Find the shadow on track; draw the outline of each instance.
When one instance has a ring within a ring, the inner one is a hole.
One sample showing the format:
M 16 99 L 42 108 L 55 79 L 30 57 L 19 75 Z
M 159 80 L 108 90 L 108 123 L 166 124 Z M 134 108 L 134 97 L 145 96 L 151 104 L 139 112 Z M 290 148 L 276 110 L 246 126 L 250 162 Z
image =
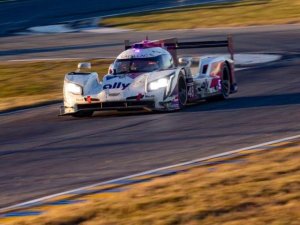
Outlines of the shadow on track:
M 231 98 L 227 100 L 210 102 L 205 101 L 201 102 L 188 106 L 180 112 L 203 112 L 208 111 L 231 110 L 235 110 L 251 108 L 265 107 L 280 106 L 291 105 L 295 105 L 300 104 L 300 93 L 288 93 L 290 94 L 271 95 L 261 96 L 241 97 Z M 99 118 L 118 117 L 129 117 L 144 116 L 156 114 L 173 114 L 179 111 L 171 112 L 159 112 L 137 111 L 139 112 L 133 111 L 125 111 L 121 112 L 115 111 L 103 111 L 101 112 L 95 112 L 92 117 L 81 118 L 77 118 L 69 117 L 68 119 L 64 119 L 64 121 L 84 120 L 91 119 Z
M 123 129 L 129 129 L 132 127 L 144 126 L 155 122 L 157 118 L 153 118 L 151 115 L 155 114 L 174 115 L 179 116 L 187 112 L 210 112 L 222 110 L 232 110 L 247 109 L 265 107 L 300 105 L 300 93 L 288 93 L 290 94 L 273 95 L 231 98 L 226 101 L 214 102 L 204 102 L 190 106 L 178 113 L 166 113 L 136 112 L 98 112 L 95 116 L 88 118 L 73 118 L 65 119 L 60 122 L 70 121 L 68 122 L 79 120 L 87 120 L 94 121 L 101 118 L 105 119 L 109 117 L 113 117 L 118 118 L 123 117 L 150 116 L 145 120 L 143 119 L 129 124 L 129 125 L 118 126 L 113 129 L 109 128 L 105 131 L 102 131 L 101 135 L 108 133 L 110 134 L 116 131 L 119 131 Z M 13 151 L 3 151 L 0 153 L 0 157 L 15 154 L 25 154 L 48 151 L 51 152 L 58 152 L 65 150 L 64 154 L 70 152 L 75 148 L 83 149 L 100 148 L 110 148 L 116 146 L 130 146 L 133 144 L 131 140 L 117 140 L 111 141 L 109 136 L 103 135 L 101 143 L 81 143 L 80 145 L 66 144 L 62 145 L 62 147 L 50 147 L 49 143 L 40 145 L 34 148 L 28 149 L 25 151 L 22 149 L 17 149 Z M 180 141 L 181 139 L 177 137 L 169 136 L 171 131 L 160 131 L 165 134 L 164 136 L 148 139 L 143 139 L 137 140 L 133 143 L 142 145 L 147 144 L 163 143 Z M 183 138 L 187 141 L 191 141 L 209 138 L 218 138 L 224 135 L 223 133 L 219 134 L 212 134 L 197 136 L 186 136 Z M 56 144 L 62 142 L 83 138 L 82 133 L 69 138 L 52 141 L 51 144 Z M 87 137 L 95 138 L 101 134 L 93 131 L 84 135 L 85 139 Z M 257 131 L 249 133 L 256 136 L 263 134 L 264 131 L 257 130 Z M 226 135 L 238 135 L 240 131 L 233 130 Z M 192 131 L 199 128 L 190 127 L 180 131 Z M 289 128 L 283 131 L 286 132 L 294 131 L 293 128 Z M 163 117 L 167 120 L 173 119 L 171 118 Z M 113 121 L 117 122 L 119 121 L 115 120 Z
M 211 111 L 224 110 L 229 110 L 242 109 L 262 107 L 280 106 L 300 104 L 300 93 L 290 93 L 292 94 L 269 95 L 263 96 L 241 97 L 237 97 L 235 98 L 233 97 L 225 101 L 213 102 L 206 102 L 202 104 L 198 104 L 190 107 L 188 107 L 183 111 L 186 112 Z

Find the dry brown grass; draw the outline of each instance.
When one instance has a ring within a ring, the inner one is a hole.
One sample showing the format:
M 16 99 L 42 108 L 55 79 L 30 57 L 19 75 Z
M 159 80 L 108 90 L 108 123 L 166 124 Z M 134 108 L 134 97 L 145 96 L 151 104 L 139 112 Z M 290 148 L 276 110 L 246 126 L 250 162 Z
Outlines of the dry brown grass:
M 257 154 L 244 157 L 244 164 L 229 164 L 195 169 L 189 172 L 167 178 L 156 179 L 152 182 L 138 185 L 133 189 L 88 203 L 65 207 L 53 210 L 42 216 L 13 223 L 17 225 L 27 225 L 31 224 L 44 225 L 69 225 L 73 224 L 88 225 L 181 225 L 194 225 L 198 224 L 205 225 L 217 224 L 228 225 L 251 225 L 255 224 L 294 225 L 300 224 L 300 145 Z
M 180 29 L 188 29 L 214 27 L 232 27 L 258 25 L 283 24 L 289 24 L 300 23 L 300 0 L 246 0 L 234 3 L 228 3 L 204 5 L 191 7 L 184 7 L 182 8 L 134 14 L 108 18 L 101 21 L 101 25 L 117 27 L 130 29 L 149 30 Z
M 0 62 L 0 110 L 40 103 L 47 101 L 62 99 L 62 89 L 64 77 L 65 74 L 76 69 L 78 61 L 70 61 L 50 61 L 28 62 Z M 107 69 L 112 60 L 106 60 L 99 59 L 95 60 L 91 60 L 94 69 L 102 76 L 107 73 Z

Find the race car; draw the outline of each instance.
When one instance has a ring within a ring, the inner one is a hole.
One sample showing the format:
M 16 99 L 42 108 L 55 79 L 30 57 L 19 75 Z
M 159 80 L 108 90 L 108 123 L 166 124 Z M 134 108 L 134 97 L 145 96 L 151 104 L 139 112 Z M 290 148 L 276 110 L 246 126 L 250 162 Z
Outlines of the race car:
M 77 117 L 92 116 L 94 111 L 109 110 L 137 110 L 160 111 L 173 111 L 182 109 L 190 103 L 209 98 L 227 99 L 230 94 L 237 92 L 237 86 L 234 71 L 234 58 L 233 51 L 232 38 L 230 35 L 227 40 L 217 41 L 179 42 L 176 38 L 161 40 L 145 40 L 141 42 L 130 44 L 130 41 L 125 41 L 125 51 L 118 55 L 114 62 L 110 66 L 107 74 L 100 81 L 97 72 L 91 72 L 91 63 L 79 63 L 77 71 L 66 74 L 65 76 L 63 92 L 64 98 L 64 104 L 61 108 L 60 115 L 71 115 Z M 177 57 L 178 49 L 210 48 L 213 47 L 227 47 L 231 57 L 219 56 Z

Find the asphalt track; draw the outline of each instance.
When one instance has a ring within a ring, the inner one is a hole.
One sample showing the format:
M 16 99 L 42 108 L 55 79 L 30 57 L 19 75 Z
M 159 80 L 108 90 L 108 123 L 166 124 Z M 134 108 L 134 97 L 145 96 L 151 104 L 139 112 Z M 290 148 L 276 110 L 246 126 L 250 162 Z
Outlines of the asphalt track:
M 58 117 L 58 105 L 53 105 L 12 114 L 0 116 L 0 206 L 2 207 L 33 198 L 139 172 L 181 162 L 280 138 L 299 134 L 300 126 L 300 78 L 299 74 L 300 64 L 300 47 L 295 40 L 300 40 L 300 30 L 293 27 L 288 28 L 268 27 L 229 31 L 234 34 L 237 52 L 254 52 L 279 53 L 284 56 L 281 61 L 257 66 L 237 72 L 239 92 L 231 97 L 228 101 L 204 103 L 188 107 L 182 112 L 153 114 L 149 113 L 133 114 L 129 113 L 117 114 L 107 114 L 97 113 L 93 118 L 77 119 L 69 117 Z M 100 35 L 93 33 L 79 33 L 1 38 L 0 43 L 4 43 L 0 56 L 1 60 L 17 58 L 46 57 L 60 56 L 62 57 L 115 55 L 116 51 L 123 49 L 121 43 L 124 38 L 141 38 L 145 36 L 144 32 Z M 163 36 L 178 36 L 189 40 L 224 36 L 229 30 L 199 30 L 197 31 L 151 32 L 151 37 L 156 38 Z M 21 39 L 23 44 L 19 50 L 18 46 Z
M 136 12 L 146 10 L 150 10 L 165 7 L 183 6 L 183 5 L 199 3 L 210 2 L 215 0 L 142 0 L 144 1 L 136 0 L 124 0 L 120 1 L 116 0 L 89 0 L 87 1 L 81 0 L 18 0 L 10 2 L 0 3 L 0 35 L 8 35 L 12 33 L 23 31 L 27 28 L 35 26 L 49 25 L 59 23 L 66 21 L 80 20 L 85 18 L 106 16 L 107 15 L 131 12 Z

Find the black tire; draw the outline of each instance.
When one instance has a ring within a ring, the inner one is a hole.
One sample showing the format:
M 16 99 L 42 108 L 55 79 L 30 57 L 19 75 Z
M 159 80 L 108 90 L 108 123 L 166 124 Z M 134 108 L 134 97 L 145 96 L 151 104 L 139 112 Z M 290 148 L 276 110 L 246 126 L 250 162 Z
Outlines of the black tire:
M 224 100 L 229 98 L 231 82 L 230 77 L 230 71 L 227 64 L 224 64 L 222 71 L 221 82 L 221 94 L 219 94 L 215 96 L 210 97 L 206 100 L 211 102 Z
M 227 99 L 229 97 L 230 93 L 231 84 L 230 75 L 230 71 L 227 64 L 225 63 L 222 71 L 221 84 L 221 98 L 223 99 Z
M 93 115 L 94 111 L 78 111 L 80 112 L 75 112 L 77 113 L 71 115 L 74 117 L 91 117 Z
M 187 100 L 187 87 L 186 82 L 183 76 L 179 76 L 177 87 L 178 89 L 178 94 L 179 108 L 182 109 L 186 106 Z

